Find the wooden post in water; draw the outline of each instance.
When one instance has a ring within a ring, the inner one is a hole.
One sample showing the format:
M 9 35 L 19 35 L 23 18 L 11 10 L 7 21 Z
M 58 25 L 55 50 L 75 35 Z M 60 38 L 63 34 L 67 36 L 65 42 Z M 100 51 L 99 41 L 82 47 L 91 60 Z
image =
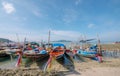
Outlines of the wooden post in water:
M 10 54 L 10 58 L 12 62 L 13 61 L 12 54 Z

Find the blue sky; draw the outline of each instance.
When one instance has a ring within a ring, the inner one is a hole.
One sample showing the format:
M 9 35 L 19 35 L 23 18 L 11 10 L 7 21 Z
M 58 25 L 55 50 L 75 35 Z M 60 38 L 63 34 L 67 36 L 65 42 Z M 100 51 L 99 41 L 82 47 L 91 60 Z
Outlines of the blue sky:
M 22 40 L 26 37 L 29 40 L 37 40 L 35 41 L 47 40 L 48 36 L 48 30 L 51 30 L 51 40 L 55 40 L 64 39 L 71 40 L 75 41 L 81 39 L 83 35 L 84 36 L 89 39 L 90 38 L 97 38 L 97 34 L 98 34 L 101 40 L 104 41 L 120 41 L 120 0 L 0 0 L 0 37 L 5 38 L 11 39 L 12 40 L 17 41 L 16 32 L 19 36 L 20 41 L 24 41 Z

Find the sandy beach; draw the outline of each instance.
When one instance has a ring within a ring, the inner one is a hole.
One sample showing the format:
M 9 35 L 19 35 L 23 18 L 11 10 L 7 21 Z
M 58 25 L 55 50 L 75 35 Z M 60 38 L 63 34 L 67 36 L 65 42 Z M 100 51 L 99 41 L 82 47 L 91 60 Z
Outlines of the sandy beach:
M 102 63 L 98 63 L 95 61 L 89 61 L 85 62 L 78 64 L 80 63 L 75 63 L 76 67 L 75 71 L 76 70 L 79 74 L 75 73 L 71 73 L 71 74 L 65 76 L 119 76 L 120 74 L 120 59 L 104 59 L 106 60 Z
M 36 67 L 36 65 L 34 64 L 29 68 L 25 68 L 21 67 L 23 68 L 9 69 L 0 69 L 0 76 L 119 76 L 120 74 L 120 59 L 116 59 L 118 58 L 114 59 L 104 58 L 103 62 L 101 63 L 99 63 L 93 60 L 87 59 L 85 57 L 85 62 L 81 62 L 77 61 L 74 62 L 75 69 L 69 70 L 65 68 L 61 65 L 56 62 L 55 61 L 53 66 L 52 64 L 52 68 L 48 70 L 45 72 L 44 72 Z

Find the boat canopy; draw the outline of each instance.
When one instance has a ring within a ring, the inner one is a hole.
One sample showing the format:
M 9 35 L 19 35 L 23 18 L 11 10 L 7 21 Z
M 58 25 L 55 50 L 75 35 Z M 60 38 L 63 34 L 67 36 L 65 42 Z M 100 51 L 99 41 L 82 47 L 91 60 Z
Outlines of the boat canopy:
M 31 45 L 35 45 L 39 46 L 40 45 L 36 42 L 30 42 Z
M 55 47 L 60 46 L 65 47 L 65 45 L 61 43 L 53 43 L 52 46 Z

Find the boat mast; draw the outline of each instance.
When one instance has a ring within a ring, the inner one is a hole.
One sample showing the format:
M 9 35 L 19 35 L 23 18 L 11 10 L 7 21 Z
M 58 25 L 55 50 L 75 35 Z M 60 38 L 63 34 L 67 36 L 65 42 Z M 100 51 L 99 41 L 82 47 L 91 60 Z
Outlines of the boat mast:
M 101 49 L 100 40 L 98 35 L 97 33 L 98 43 L 98 53 L 102 54 L 101 53 Z
M 18 33 L 16 33 L 17 41 L 18 47 L 20 47 L 20 42 L 19 38 Z
M 85 40 L 84 45 L 84 49 L 88 48 L 87 47 L 86 35 L 84 35 L 84 42 Z
M 48 46 L 49 48 L 50 40 L 50 31 L 49 29 L 48 40 Z

